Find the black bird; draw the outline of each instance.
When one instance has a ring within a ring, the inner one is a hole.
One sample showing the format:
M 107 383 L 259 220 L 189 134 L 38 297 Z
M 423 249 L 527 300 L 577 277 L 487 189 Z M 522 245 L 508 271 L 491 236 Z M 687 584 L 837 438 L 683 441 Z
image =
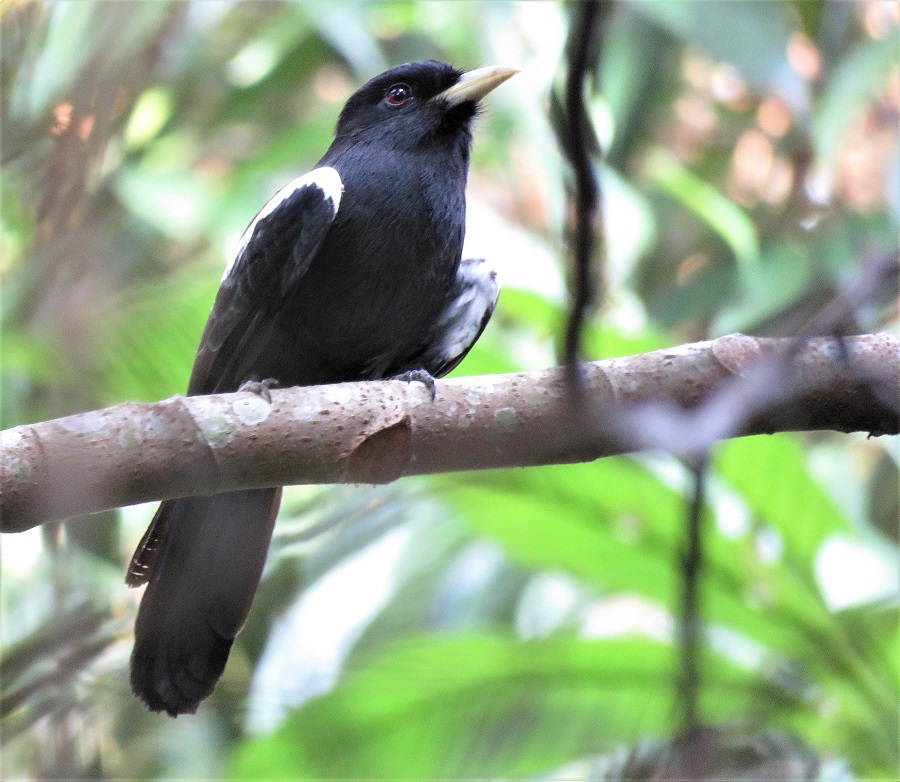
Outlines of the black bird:
M 465 196 L 472 122 L 482 98 L 517 71 L 500 66 L 464 72 L 438 60 L 403 64 L 372 79 L 350 97 L 340 115 L 332 145 L 314 170 L 283 187 L 258 213 L 242 237 L 236 256 L 227 268 L 201 340 L 188 389 L 188 395 L 233 392 L 248 384 L 309 385 L 401 376 L 432 381 L 456 367 L 480 335 L 492 313 L 499 289 L 495 273 L 482 260 L 461 260 L 465 223 Z M 263 568 L 282 489 L 272 488 L 163 501 L 134 555 L 126 580 L 131 587 L 147 583 L 137 618 L 130 680 L 135 694 L 153 711 L 191 714 L 212 691 L 224 669 L 233 641 L 247 617 Z

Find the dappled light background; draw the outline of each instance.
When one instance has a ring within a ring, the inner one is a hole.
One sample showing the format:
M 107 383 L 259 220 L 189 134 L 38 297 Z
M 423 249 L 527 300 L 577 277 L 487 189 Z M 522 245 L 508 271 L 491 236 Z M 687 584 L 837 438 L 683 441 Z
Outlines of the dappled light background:
M 677 730 L 677 604 L 689 474 L 673 456 L 654 454 L 581 465 L 405 480 L 386 487 L 289 487 L 259 595 L 218 689 L 193 718 L 147 714 L 129 692 L 127 666 L 139 594 L 124 587 L 124 566 L 154 508 L 137 506 L 3 538 L 1 552 L 2 778 L 365 778 L 508 777 L 584 779 L 647 778 Z M 324 154 L 342 103 L 364 80 L 398 62 L 437 57 L 465 68 L 498 63 L 522 69 L 491 96 L 476 126 L 465 252 L 494 260 L 506 286 L 491 324 L 456 375 L 538 369 L 557 363 L 568 303 L 567 172 L 548 120 L 552 94 L 561 90 L 569 8 L 553 2 L 51 2 L 8 0 L 2 11 L 2 412 L 4 428 L 125 401 L 151 401 L 184 392 L 197 343 L 231 249 L 262 203 Z M 584 332 L 587 358 L 625 355 L 730 333 L 791 336 L 873 262 L 896 252 L 900 211 L 898 5 L 890 0 L 646 1 L 616 3 L 589 86 L 607 231 L 604 300 Z M 896 440 L 787 435 L 731 441 L 719 447 L 711 466 L 703 605 L 708 622 L 701 693 L 702 719 L 723 730 L 721 779 L 742 759 L 783 779 L 888 778 L 897 767 L 897 582 L 898 453 Z M 884 285 L 843 319 L 844 334 L 897 328 L 897 291 Z

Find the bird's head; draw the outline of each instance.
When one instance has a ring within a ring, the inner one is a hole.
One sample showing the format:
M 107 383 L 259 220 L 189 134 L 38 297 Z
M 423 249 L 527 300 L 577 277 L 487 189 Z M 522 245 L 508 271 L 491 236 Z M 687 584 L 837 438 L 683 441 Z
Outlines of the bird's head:
M 481 98 L 519 71 L 505 66 L 491 66 L 464 72 L 444 62 L 429 60 L 399 65 L 371 79 L 350 97 L 341 113 L 336 130 L 337 139 L 352 137 L 356 142 L 367 136 L 404 145 L 414 146 L 427 138 L 467 135 Z

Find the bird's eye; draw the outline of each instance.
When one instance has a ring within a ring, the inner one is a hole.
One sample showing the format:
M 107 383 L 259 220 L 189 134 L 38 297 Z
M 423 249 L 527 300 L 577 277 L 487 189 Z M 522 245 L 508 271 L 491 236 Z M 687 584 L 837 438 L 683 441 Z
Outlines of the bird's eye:
M 386 94 L 385 99 L 388 104 L 395 106 L 401 105 L 408 101 L 412 96 L 412 90 L 407 84 L 401 83 L 391 85 Z

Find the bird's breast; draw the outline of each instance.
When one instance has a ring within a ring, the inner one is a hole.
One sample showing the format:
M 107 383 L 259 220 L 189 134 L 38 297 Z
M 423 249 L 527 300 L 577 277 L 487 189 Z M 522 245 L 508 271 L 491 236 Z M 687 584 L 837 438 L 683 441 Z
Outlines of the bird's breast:
M 294 310 L 312 347 L 342 363 L 351 377 L 368 366 L 376 377 L 383 367 L 401 365 L 431 339 L 430 330 L 448 305 L 461 256 L 465 214 L 465 177 L 459 177 L 455 166 L 428 165 L 420 161 L 394 161 L 394 165 L 380 164 L 374 170 L 340 171 L 344 187 L 340 210 L 324 242 L 299 285 Z

